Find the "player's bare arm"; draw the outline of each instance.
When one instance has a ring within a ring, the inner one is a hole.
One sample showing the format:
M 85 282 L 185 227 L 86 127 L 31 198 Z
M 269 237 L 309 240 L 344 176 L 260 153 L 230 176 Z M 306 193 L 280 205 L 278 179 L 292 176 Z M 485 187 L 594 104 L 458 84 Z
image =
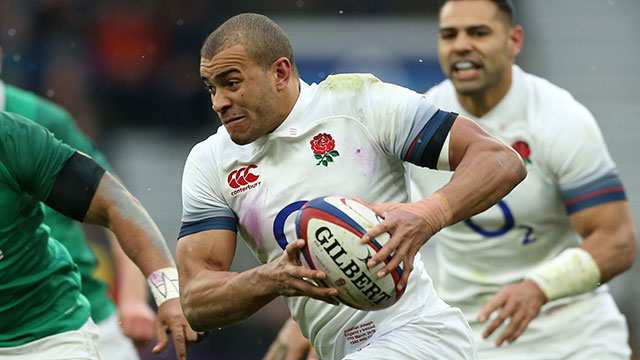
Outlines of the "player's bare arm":
M 379 277 L 385 276 L 403 260 L 405 270 L 397 288 L 403 287 L 406 283 L 413 266 L 413 258 L 421 246 L 432 236 L 441 229 L 485 210 L 497 202 L 526 177 L 526 170 L 520 156 L 508 146 L 488 134 L 472 121 L 459 115 L 453 124 L 450 132 L 449 163 L 454 175 L 449 183 L 432 195 L 416 203 L 404 204 L 388 204 L 369 205 L 386 220 L 375 226 L 362 237 L 364 242 L 386 231 L 392 232 L 392 237 L 384 248 L 369 260 L 368 266 L 372 267 L 394 253 L 392 260 L 378 273 Z
M 111 255 L 116 273 L 116 286 L 118 317 L 119 324 L 122 330 L 123 334 L 132 340 L 136 346 L 142 347 L 154 339 L 156 328 L 156 314 L 149 305 L 147 282 L 141 270 L 127 257 L 112 231 L 104 230 L 109 242 Z M 122 182 L 120 178 L 112 174 L 118 181 Z
M 303 279 L 323 279 L 326 275 L 322 272 L 306 268 L 299 263 L 300 250 L 304 247 L 304 241 L 300 240 L 290 243 L 282 255 L 271 262 L 239 273 L 229 271 L 235 253 L 236 243 L 236 233 L 228 230 L 208 230 L 181 237 L 176 252 L 180 282 L 181 301 L 186 316 L 193 328 L 200 331 L 231 325 L 246 319 L 278 296 L 307 296 L 337 305 L 337 301 L 331 297 L 338 294 L 336 289 L 319 287 Z
M 155 333 L 155 328 L 156 316 L 154 312 L 148 304 L 148 291 L 146 282 L 144 276 L 137 266 L 128 258 L 118 243 L 117 239 L 113 233 L 109 231 L 105 231 L 108 237 L 113 261 L 117 279 L 116 283 L 117 289 L 117 294 L 118 320 L 124 334 L 133 341 L 136 346 L 143 346 L 154 339 Z
M 570 220 L 573 226 L 584 239 L 580 247 L 589 252 L 598 266 L 600 273 L 600 283 L 604 283 L 610 280 L 615 276 L 627 270 L 632 266 L 636 252 L 636 235 L 628 201 L 615 201 L 585 209 L 570 216 Z
M 490 135 L 483 130 L 474 122 L 462 116 L 458 116 L 451 129 L 451 139 L 449 151 L 449 160 L 451 169 L 454 173 L 451 181 L 437 192 L 447 199 L 452 211 L 452 224 L 467 218 L 485 210 L 499 201 L 526 177 L 526 171 L 522 159 L 513 149 Z
M 595 278 L 595 286 L 608 281 L 631 267 L 636 253 L 636 235 L 627 201 L 615 201 L 588 208 L 575 213 L 570 216 L 571 223 L 584 240 L 579 248 L 586 250 L 597 266 L 595 272 L 599 273 L 599 278 Z M 481 321 L 485 321 L 491 313 L 501 308 L 500 312 L 487 328 L 483 334 L 485 338 L 491 335 L 505 320 L 510 318 L 509 325 L 496 341 L 496 345 L 501 345 L 504 341 L 513 342 L 525 331 L 528 324 L 539 313 L 540 309 L 548 300 L 547 294 L 532 280 L 528 279 L 520 283 L 503 287 L 484 307 L 479 315 Z M 557 274 L 566 278 L 558 281 L 568 281 L 566 274 Z
M 110 173 L 103 171 L 97 164 L 85 156 L 78 153 L 67 162 L 57 179 L 64 178 L 64 183 L 71 184 L 77 184 L 90 175 L 100 174 L 98 185 L 82 220 L 86 222 L 106 227 L 113 231 L 118 239 L 119 243 L 127 255 L 143 272 L 147 276 L 157 270 L 175 266 L 169 250 L 159 230 L 144 208 L 140 204 Z M 158 344 L 152 350 L 157 353 L 162 351 L 168 344 L 167 332 L 172 334 L 177 354 L 179 359 L 186 359 L 186 342 L 195 342 L 197 335 L 189 326 L 181 310 L 179 300 L 175 297 L 159 305 L 157 329 Z M 69 186 L 60 185 L 59 189 L 54 186 L 55 196 L 49 198 L 51 202 L 50 206 L 59 211 L 69 211 L 69 209 L 57 209 L 61 203 L 58 199 L 64 198 L 64 191 L 73 191 Z M 77 213 L 79 209 L 75 208 L 70 210 Z

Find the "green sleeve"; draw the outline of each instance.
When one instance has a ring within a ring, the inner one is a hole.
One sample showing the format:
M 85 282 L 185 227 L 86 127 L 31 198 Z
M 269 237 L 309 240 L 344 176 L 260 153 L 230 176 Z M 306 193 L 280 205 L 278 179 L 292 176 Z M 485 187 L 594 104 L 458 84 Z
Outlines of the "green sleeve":
M 34 94 L 7 84 L 6 83 L 7 95 L 7 111 L 19 114 L 29 119 L 46 128 L 53 133 L 56 137 L 72 147 L 90 156 L 99 164 L 108 171 L 113 173 L 112 169 L 104 155 L 99 151 L 94 142 L 83 134 L 74 121 L 70 113 L 60 106 Z
M 22 191 L 30 194 L 40 201 L 46 200 L 54 184 L 58 174 L 68 159 L 74 154 L 75 150 L 54 137 L 48 130 L 19 115 L 6 112 L 0 112 L 0 162 L 4 163 Z

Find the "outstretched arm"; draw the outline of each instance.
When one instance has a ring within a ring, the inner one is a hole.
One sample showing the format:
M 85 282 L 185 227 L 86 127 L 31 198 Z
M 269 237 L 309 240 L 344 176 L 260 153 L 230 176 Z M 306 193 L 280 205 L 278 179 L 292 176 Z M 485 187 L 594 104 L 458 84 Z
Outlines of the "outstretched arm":
M 117 236 L 120 245 L 131 260 L 148 276 L 164 269 L 172 269 L 176 273 L 173 259 L 159 230 L 144 208 L 110 173 L 104 171 L 95 161 L 77 151 L 65 164 L 58 174 L 55 182 L 46 201 L 47 205 L 64 214 L 82 221 L 107 227 Z M 180 307 L 176 292 L 174 296 L 166 296 L 160 299 L 158 310 L 158 324 L 157 333 L 159 344 L 154 348 L 154 352 L 161 352 L 168 343 L 167 333 L 172 333 L 178 357 L 182 359 L 186 359 L 186 341 L 196 341 L 197 334 L 190 329 Z

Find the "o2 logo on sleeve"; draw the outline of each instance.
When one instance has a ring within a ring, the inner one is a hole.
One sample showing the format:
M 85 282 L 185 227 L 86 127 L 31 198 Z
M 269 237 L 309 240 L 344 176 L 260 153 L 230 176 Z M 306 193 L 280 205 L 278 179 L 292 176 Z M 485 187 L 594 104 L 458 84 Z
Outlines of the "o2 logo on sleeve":
M 504 235 L 515 227 L 515 220 L 511 211 L 505 202 L 501 200 L 496 204 L 500 209 L 502 214 L 504 217 L 504 225 L 500 228 L 494 231 L 485 229 L 475 223 L 470 217 L 463 222 L 474 231 L 485 237 L 496 237 Z M 516 228 L 527 230 L 525 236 L 522 242 L 525 245 L 535 242 L 536 238 L 532 236 L 534 230 L 532 227 L 525 225 L 521 225 Z

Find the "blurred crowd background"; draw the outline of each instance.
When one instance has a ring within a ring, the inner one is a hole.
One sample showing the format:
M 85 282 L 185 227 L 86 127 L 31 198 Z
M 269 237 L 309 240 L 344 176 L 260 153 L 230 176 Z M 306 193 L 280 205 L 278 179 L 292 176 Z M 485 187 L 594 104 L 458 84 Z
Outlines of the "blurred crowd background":
M 119 175 L 154 217 L 171 248 L 175 248 L 181 213 L 180 184 L 183 162 L 192 146 L 214 132 L 219 123 L 198 73 L 200 45 L 209 32 L 229 17 L 241 12 L 258 12 L 272 17 L 289 34 L 302 78 L 310 84 L 336 72 L 370 72 L 382 79 L 422 92 L 442 80 L 436 54 L 438 1 L 399 0 L 389 1 L 359 0 L 348 1 L 274 0 L 122 0 L 100 1 L 61 0 L 0 0 L 0 42 L 4 55 L 1 78 L 8 83 L 30 90 L 62 105 L 71 112 L 82 130 L 93 138 L 107 155 Z M 525 70 L 544 77 L 567 89 L 593 112 L 600 125 L 625 184 L 636 224 L 640 224 L 640 149 L 637 138 L 640 134 L 640 100 L 640 74 L 636 62 L 640 55 L 640 2 L 633 0 L 593 0 L 533 1 L 515 0 L 517 22 L 525 28 L 525 46 L 517 61 Z M 245 323 L 219 330 L 189 350 L 190 359 L 258 359 L 264 354 L 288 313 L 281 300 L 277 300 Z M 629 323 L 635 359 L 640 359 L 640 279 L 637 262 L 632 269 L 611 282 L 612 291 Z M 257 264 L 243 244 L 239 243 L 234 270 L 242 270 Z M 174 359 L 172 351 L 155 357 L 145 348 L 143 359 Z

